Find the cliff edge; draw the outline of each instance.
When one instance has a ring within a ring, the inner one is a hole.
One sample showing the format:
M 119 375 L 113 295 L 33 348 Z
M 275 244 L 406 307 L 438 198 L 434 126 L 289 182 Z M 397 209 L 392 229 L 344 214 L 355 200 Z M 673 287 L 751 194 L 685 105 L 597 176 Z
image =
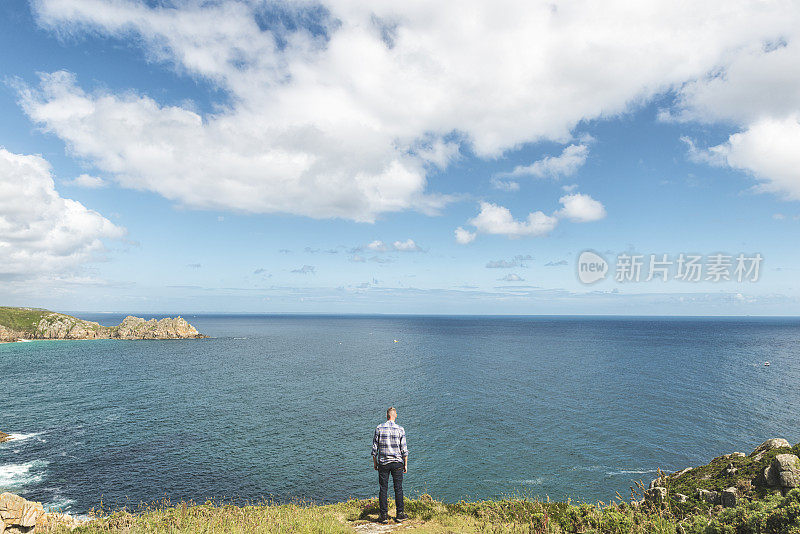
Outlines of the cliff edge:
M 117 326 L 103 326 L 96 322 L 83 320 L 72 316 L 40 309 L 0 307 L 0 342 L 41 339 L 68 339 L 72 340 L 107 339 L 142 340 L 202 338 L 206 337 L 198 332 L 196 328 L 181 317 L 147 320 L 129 315 Z

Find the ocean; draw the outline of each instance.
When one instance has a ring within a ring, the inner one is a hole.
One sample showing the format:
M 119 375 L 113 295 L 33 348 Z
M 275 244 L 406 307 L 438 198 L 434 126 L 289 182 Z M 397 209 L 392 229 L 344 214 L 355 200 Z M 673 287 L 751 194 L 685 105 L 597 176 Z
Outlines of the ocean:
M 330 502 L 377 495 L 377 474 L 372 470 L 370 451 L 374 427 L 385 420 L 386 407 L 394 404 L 407 434 L 410 458 L 404 487 L 408 495 L 427 493 L 446 502 L 512 496 L 607 502 L 640 480 L 647 484 L 658 468 L 671 471 L 708 462 L 712 457 L 738 450 L 748 453 L 767 437 L 783 437 L 794 443 L 800 441 L 800 318 L 508 317 L 228 315 L 186 315 L 187 319 L 210 339 L 157 341 L 41 341 L 0 345 L 0 429 L 18 438 L 0 445 L 0 491 L 10 491 L 78 515 L 99 507 L 132 507 L 157 500 L 308 500 Z M 123 316 L 78 314 L 82 318 L 116 325 Z

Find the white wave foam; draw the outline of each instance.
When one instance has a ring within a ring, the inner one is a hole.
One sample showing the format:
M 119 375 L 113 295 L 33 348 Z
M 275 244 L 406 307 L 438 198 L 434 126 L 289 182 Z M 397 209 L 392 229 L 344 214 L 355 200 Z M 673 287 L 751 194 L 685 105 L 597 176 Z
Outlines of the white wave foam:
M 544 482 L 543 481 L 542 477 L 536 477 L 532 479 L 515 480 L 510 482 L 517 484 L 528 485 L 540 485 Z
M 628 470 L 606 471 L 606 475 L 615 475 L 636 474 L 644 474 L 653 473 L 657 472 L 657 469 L 647 469 L 643 470 Z
M 26 434 L 22 433 L 13 433 L 8 435 L 11 441 L 17 442 L 22 441 L 39 436 L 41 433 L 30 433 Z M 44 440 L 39 440 L 42 441 Z
M 42 472 L 49 462 L 46 461 L 36 460 L 31 462 L 18 464 L 8 464 L 0 466 L 0 488 L 8 488 L 21 486 L 42 480 Z
M 45 506 L 48 512 L 59 512 L 64 513 L 69 512 L 71 505 L 75 503 L 75 500 L 66 498 L 61 498 L 51 502 L 47 503 Z

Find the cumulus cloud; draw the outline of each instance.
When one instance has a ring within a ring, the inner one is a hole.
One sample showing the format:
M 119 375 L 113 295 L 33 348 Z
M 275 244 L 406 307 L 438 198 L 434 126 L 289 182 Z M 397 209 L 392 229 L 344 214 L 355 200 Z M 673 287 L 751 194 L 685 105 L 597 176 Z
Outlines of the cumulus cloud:
M 588 155 L 588 146 L 581 144 L 572 144 L 563 149 L 562 153 L 558 156 L 548 156 L 529 165 L 525 166 L 518 166 L 508 173 L 504 173 L 504 176 L 516 177 L 525 176 L 531 176 L 539 178 L 545 178 L 558 179 L 562 177 L 571 176 L 575 174 L 584 164 Z
M 73 180 L 66 182 L 67 185 L 72 185 L 85 188 L 94 189 L 105 187 L 108 184 L 101 178 L 97 177 L 86 174 L 81 174 Z
M 423 250 L 410 238 L 405 241 L 395 241 L 392 246 L 395 251 L 406 252 L 418 252 Z
M 490 180 L 492 187 L 496 189 L 509 192 L 517 191 L 521 188 L 518 182 L 511 180 L 504 180 L 497 176 L 493 176 Z
M 683 138 L 689 146 L 689 156 L 692 161 L 740 170 L 753 176 L 759 182 L 755 190 L 773 193 L 786 200 L 800 200 L 800 177 L 797 146 L 800 135 L 800 72 L 796 67 L 800 62 L 800 29 L 796 5 L 786 13 L 786 20 L 773 22 L 771 34 L 745 44 L 734 52 L 728 53 L 713 72 L 685 83 L 678 93 L 678 105 L 673 109 L 662 110 L 661 117 L 666 120 L 732 124 L 738 129 L 725 143 L 705 149 L 698 149 L 692 140 Z
M 606 216 L 606 209 L 600 202 L 585 194 L 577 193 L 563 196 L 559 200 L 563 207 L 551 215 L 547 215 L 541 211 L 530 212 L 525 220 L 516 220 L 508 208 L 488 202 L 481 202 L 479 214 L 466 222 L 476 228 L 476 233 L 504 235 L 511 239 L 527 236 L 533 237 L 544 236 L 550 233 L 557 225 L 560 219 L 567 219 L 573 222 L 591 222 L 599 220 Z M 457 240 L 459 231 L 466 231 L 460 227 L 456 230 Z M 476 237 L 473 233 L 470 241 Z
M 467 230 L 462 227 L 457 227 L 454 232 L 455 238 L 457 243 L 466 245 L 470 243 L 475 240 L 477 234 L 475 232 L 471 232 Z
M 525 221 L 516 221 L 508 208 L 487 202 L 481 202 L 479 214 L 467 222 L 475 227 L 479 233 L 499 235 L 505 235 L 511 239 L 526 236 L 542 236 L 547 234 L 557 226 L 557 218 L 547 215 L 540 211 L 530 213 Z
M 513 273 L 509 273 L 503 277 L 498 279 L 498 281 L 514 282 L 518 282 L 523 281 L 525 280 L 518 275 Z
M 121 239 L 126 231 L 115 225 L 97 212 L 89 209 L 79 202 L 61 197 L 55 189 L 50 164 L 40 156 L 15 154 L 0 147 L 0 259 L 0 275 L 27 278 L 47 273 L 51 275 L 71 271 L 88 262 L 98 259 L 98 254 L 104 251 L 103 239 Z
M 450 164 L 464 146 L 479 157 L 496 157 L 525 143 L 547 140 L 568 144 L 573 128 L 582 121 L 612 116 L 667 90 L 683 90 L 686 112 L 702 110 L 702 86 L 708 74 L 748 50 L 761 60 L 754 45 L 797 33 L 799 5 L 791 3 L 740 3 L 722 11 L 716 3 L 682 4 L 665 0 L 644 3 L 580 1 L 555 7 L 550 1 L 492 3 L 464 0 L 456 11 L 446 3 L 324 1 L 320 4 L 284 3 L 285 17 L 265 16 L 262 2 L 178 2 L 169 5 L 121 0 L 38 0 L 34 5 L 41 25 L 54 30 L 129 38 L 143 47 L 147 58 L 212 84 L 226 95 L 225 103 L 202 115 L 187 106 L 167 105 L 135 92 L 88 91 L 69 73 L 48 74 L 36 90 L 22 90 L 23 107 L 34 121 L 63 139 L 73 152 L 125 187 L 154 191 L 186 207 L 282 213 L 372 221 L 383 213 L 414 209 L 433 214 L 450 199 L 427 191 L 427 174 Z M 567 174 L 582 163 L 581 145 L 574 145 L 523 172 L 552 176 Z M 794 79 L 793 40 L 776 56 L 771 73 Z M 752 78 L 743 62 L 741 79 Z M 767 92 L 757 97 L 767 106 Z M 783 93 L 798 95 L 789 85 Z
M 606 211 L 602 203 L 585 194 L 576 193 L 569 195 L 565 195 L 558 200 L 564 207 L 556 213 L 561 217 L 565 217 L 574 222 L 590 222 L 600 220 L 606 216 Z
M 776 194 L 790 200 L 800 200 L 800 124 L 799 113 L 780 119 L 767 118 L 756 121 L 744 131 L 731 135 L 725 143 L 703 150 L 696 147 L 692 140 L 684 138 L 689 147 L 689 157 L 694 161 L 720 166 L 726 166 L 752 174 L 759 182 L 757 190 Z
M 388 246 L 384 242 L 380 240 L 375 240 L 366 246 L 367 249 L 379 252 L 384 252 L 388 250 Z

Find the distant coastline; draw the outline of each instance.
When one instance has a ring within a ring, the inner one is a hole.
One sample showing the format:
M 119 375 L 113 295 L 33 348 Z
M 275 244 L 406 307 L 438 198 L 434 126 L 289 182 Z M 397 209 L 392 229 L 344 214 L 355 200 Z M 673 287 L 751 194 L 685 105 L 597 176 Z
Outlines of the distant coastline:
M 117 326 L 103 326 L 96 322 L 83 320 L 69 315 L 37 308 L 15 307 L 0 307 L 0 343 L 25 341 L 66 339 L 73 340 L 106 339 L 134 340 L 195 339 L 206 338 L 197 329 L 181 317 L 146 320 L 138 317 L 128 316 Z

